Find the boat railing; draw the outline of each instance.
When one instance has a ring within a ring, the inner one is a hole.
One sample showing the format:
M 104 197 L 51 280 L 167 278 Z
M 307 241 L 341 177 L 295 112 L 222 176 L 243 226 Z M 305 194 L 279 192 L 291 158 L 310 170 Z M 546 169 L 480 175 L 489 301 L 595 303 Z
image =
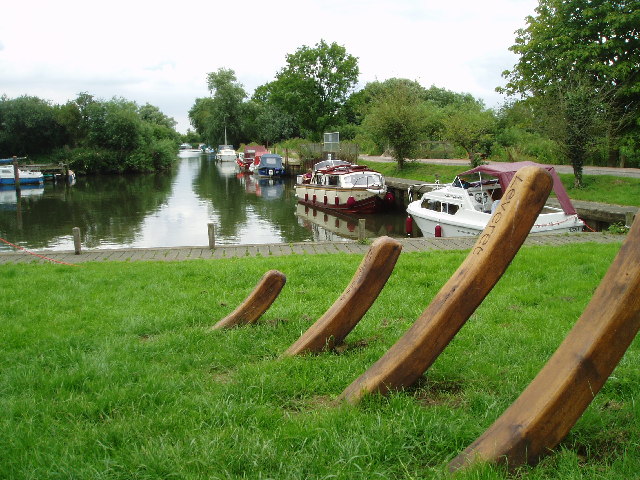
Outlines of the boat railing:
M 423 183 L 410 185 L 408 188 L 408 194 L 409 202 L 413 202 L 413 196 L 415 193 L 417 197 L 429 191 L 437 190 L 445 187 L 437 179 L 435 183 Z

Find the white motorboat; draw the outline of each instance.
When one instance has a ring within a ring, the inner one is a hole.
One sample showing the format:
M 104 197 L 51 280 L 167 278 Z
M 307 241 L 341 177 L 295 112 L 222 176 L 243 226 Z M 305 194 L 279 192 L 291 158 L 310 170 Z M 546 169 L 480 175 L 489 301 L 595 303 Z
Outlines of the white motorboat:
M 42 185 L 44 182 L 44 177 L 43 173 L 39 171 L 35 171 L 18 169 L 19 181 L 20 185 Z M 14 167 L 11 165 L 0 165 L 0 185 L 15 185 L 15 178 Z
M 237 157 L 236 152 L 231 145 L 221 145 L 218 147 L 217 160 L 225 162 L 229 161 L 231 162 L 235 162 Z
M 585 224 L 578 216 L 576 211 L 570 200 L 566 191 L 553 167 L 532 162 L 517 162 L 515 163 L 498 163 L 480 166 L 459 174 L 451 184 L 424 184 L 412 186 L 409 190 L 410 199 L 413 192 L 424 192 L 419 200 L 411 201 L 406 210 L 425 236 L 439 236 L 446 237 L 478 235 L 485 227 L 499 203 L 502 194 L 519 168 L 531 165 L 542 167 L 549 171 L 553 179 L 553 190 L 562 208 L 545 206 L 532 227 L 531 233 L 570 233 L 581 232 Z

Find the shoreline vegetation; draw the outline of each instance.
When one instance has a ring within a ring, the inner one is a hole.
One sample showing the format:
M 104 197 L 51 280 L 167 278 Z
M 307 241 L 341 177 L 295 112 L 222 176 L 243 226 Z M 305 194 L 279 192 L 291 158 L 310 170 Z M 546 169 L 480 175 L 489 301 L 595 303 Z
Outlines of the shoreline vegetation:
M 2 327 L 0 419 L 0 478 L 341 478 L 448 478 L 447 463 L 487 428 L 526 387 L 577 320 L 619 249 L 619 243 L 523 247 L 494 289 L 417 385 L 386 397 L 371 396 L 358 406 L 338 405 L 335 400 L 345 387 L 372 364 L 405 332 L 467 255 L 466 251 L 403 253 L 381 295 L 340 348 L 317 355 L 281 358 L 281 354 L 331 305 L 351 279 L 362 255 L 261 257 L 175 262 L 90 262 L 79 268 L 57 265 L 7 265 L 0 269 L 0 279 L 22 294 L 8 297 L 0 316 Z M 640 465 L 640 404 L 638 397 L 640 341 L 636 338 L 599 394 L 563 442 L 535 467 L 524 467 L 514 474 L 522 478 L 614 479 L 635 477 Z M 266 270 L 279 269 L 288 277 L 280 297 L 254 326 L 210 332 L 209 327 L 230 313 L 247 295 Z M 461 479 L 514 478 L 502 467 L 485 465 L 455 475 Z

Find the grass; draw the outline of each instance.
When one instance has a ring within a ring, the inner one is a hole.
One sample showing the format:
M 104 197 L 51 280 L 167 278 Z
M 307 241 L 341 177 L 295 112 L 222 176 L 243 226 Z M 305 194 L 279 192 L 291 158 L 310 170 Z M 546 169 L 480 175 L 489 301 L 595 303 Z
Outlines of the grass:
M 573 187 L 574 179 L 573 174 L 558 174 L 562 181 L 571 199 L 630 206 L 640 206 L 640 178 L 619 177 L 606 175 L 583 175 L 584 187 L 577 189 Z M 402 170 L 398 170 L 396 162 L 390 163 L 376 162 L 374 168 L 386 176 L 391 177 L 410 179 L 422 182 L 435 182 L 435 175 L 439 175 L 441 182 L 450 182 L 459 173 L 464 170 L 458 166 L 436 165 L 413 162 L 407 162 Z
M 445 465 L 492 423 L 528 384 L 578 318 L 620 246 L 581 244 L 561 247 L 523 247 L 506 274 L 418 385 L 385 398 L 369 397 L 359 406 L 336 405 L 335 399 L 346 386 L 378 359 L 417 317 L 466 256 L 466 251 L 403 253 L 385 289 L 340 350 L 319 355 L 282 359 L 278 356 L 336 300 L 362 260 L 360 255 L 329 255 L 197 260 L 181 262 L 89 263 L 79 268 L 56 265 L 6 265 L 0 271 L 7 295 L 0 316 L 0 479 L 149 479 L 314 478 L 362 479 L 383 478 L 448 478 Z M 635 477 L 640 469 L 640 403 L 638 399 L 640 343 L 636 340 L 590 407 L 561 445 L 538 465 L 509 474 L 499 467 L 484 466 L 456 476 L 460 479 L 529 478 L 619 479 Z M 266 270 L 279 268 L 288 278 L 281 295 L 256 325 L 225 331 L 208 331 L 209 327 L 228 314 L 247 296 Z

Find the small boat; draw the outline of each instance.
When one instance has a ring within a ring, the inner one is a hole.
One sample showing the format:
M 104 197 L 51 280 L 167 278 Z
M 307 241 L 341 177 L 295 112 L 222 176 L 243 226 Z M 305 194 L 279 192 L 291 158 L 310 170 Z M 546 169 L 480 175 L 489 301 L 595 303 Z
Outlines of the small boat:
M 181 157 L 185 157 L 198 156 L 203 152 L 200 148 L 196 148 L 191 145 L 192 144 L 186 143 L 182 143 L 179 147 L 179 151 L 178 155 Z
M 266 153 L 271 153 L 263 146 L 259 145 L 255 146 L 254 145 L 245 147 L 244 151 L 242 156 L 238 155 L 236 162 L 241 171 L 249 171 L 250 168 L 255 159 Z
M 24 170 L 20 169 L 18 170 L 19 176 L 19 181 L 20 185 L 40 185 L 44 183 L 44 175 L 39 171 Z M 15 178 L 13 166 L 6 166 L 2 165 L 0 168 L 0 185 L 15 185 Z
M 364 165 L 356 165 L 336 160 L 328 160 L 332 162 L 341 162 L 329 164 L 321 162 L 315 165 L 313 171 L 297 177 L 295 189 L 298 202 L 317 208 L 353 213 L 376 213 L 393 204 L 394 200 L 393 194 L 387 191 L 385 180 L 382 174 Z
M 282 162 L 282 157 L 277 154 L 266 153 L 254 159 L 254 162 L 250 165 L 250 170 L 256 175 L 264 177 L 268 177 L 281 176 L 285 174 L 285 169 Z
M 476 236 L 484 229 L 499 204 L 501 198 L 512 178 L 520 168 L 531 165 L 545 168 L 553 177 L 553 190 L 562 208 L 545 206 L 532 227 L 531 233 L 566 233 L 581 232 L 584 226 L 569 198 L 566 191 L 553 167 L 532 162 L 516 162 L 514 163 L 499 163 L 483 165 L 461 173 L 449 184 L 421 184 L 410 187 L 409 194 L 410 199 L 413 191 L 421 192 L 428 189 L 419 200 L 411 201 L 406 210 L 425 236 L 440 236 L 444 237 L 465 236 Z
M 232 145 L 219 145 L 218 150 L 216 157 L 220 161 L 226 162 L 227 161 L 231 162 L 235 161 L 237 156 L 235 151 Z

